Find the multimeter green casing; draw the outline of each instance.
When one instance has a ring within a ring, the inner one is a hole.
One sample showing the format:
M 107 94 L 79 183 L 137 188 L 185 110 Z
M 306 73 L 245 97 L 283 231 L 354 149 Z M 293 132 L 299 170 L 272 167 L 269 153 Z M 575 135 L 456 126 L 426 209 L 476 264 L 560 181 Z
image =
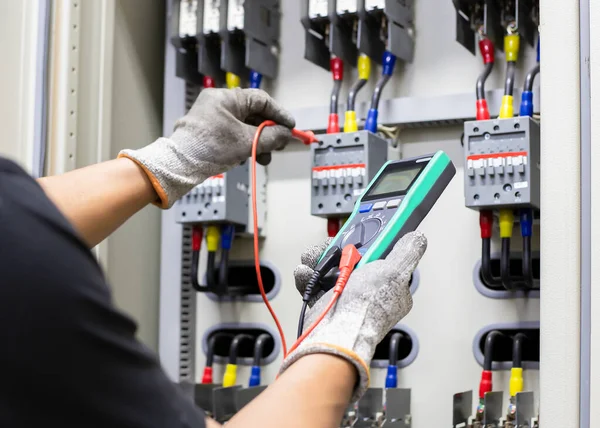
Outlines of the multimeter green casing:
M 400 238 L 406 234 L 415 230 L 431 209 L 456 173 L 455 167 L 446 153 L 439 151 L 434 154 L 407 159 L 386 162 L 382 167 L 355 204 L 352 214 L 333 240 L 323 255 L 333 246 L 343 247 L 349 244 L 354 244 L 362 256 L 357 267 L 378 259 L 385 258 Z

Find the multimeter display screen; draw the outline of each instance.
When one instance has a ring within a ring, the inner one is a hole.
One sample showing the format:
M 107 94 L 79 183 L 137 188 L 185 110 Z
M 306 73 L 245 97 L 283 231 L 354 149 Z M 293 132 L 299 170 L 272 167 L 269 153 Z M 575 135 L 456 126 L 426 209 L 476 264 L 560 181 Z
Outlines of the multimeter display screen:
M 370 197 L 395 193 L 405 193 L 423 168 L 423 165 L 417 165 L 411 168 L 392 171 L 384 174 L 365 196 Z

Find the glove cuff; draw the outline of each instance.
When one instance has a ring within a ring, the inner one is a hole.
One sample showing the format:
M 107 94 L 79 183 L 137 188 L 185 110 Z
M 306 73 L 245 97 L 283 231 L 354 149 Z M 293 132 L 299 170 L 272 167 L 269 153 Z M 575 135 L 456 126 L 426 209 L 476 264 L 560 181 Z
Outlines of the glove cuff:
M 131 150 L 127 149 L 122 151 L 118 154 L 117 158 L 125 158 L 129 159 L 137 164 L 143 171 L 147 176 L 151 183 L 155 191 L 158 196 L 158 200 L 152 203 L 161 208 L 165 209 L 169 208 L 169 204 L 168 197 L 163 187 L 160 182 L 148 168 L 139 160 L 135 156 L 135 152 Z
M 304 343 L 290 355 L 286 357 L 279 372 L 280 375 L 298 360 L 304 356 L 314 354 L 328 354 L 337 356 L 346 360 L 354 366 L 358 374 L 358 381 L 356 385 L 350 402 L 353 403 L 359 400 L 368 388 L 370 381 L 370 372 L 368 363 L 362 357 L 352 350 L 328 343 Z

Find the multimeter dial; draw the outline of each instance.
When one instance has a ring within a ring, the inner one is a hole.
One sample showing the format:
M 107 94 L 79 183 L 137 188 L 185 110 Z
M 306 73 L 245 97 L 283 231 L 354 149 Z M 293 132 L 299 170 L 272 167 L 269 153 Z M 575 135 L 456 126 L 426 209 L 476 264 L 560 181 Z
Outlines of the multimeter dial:
M 369 243 L 377 234 L 381 228 L 382 222 L 380 218 L 376 217 L 372 217 L 370 218 L 365 218 L 360 222 L 352 225 L 345 235 L 342 242 L 342 248 L 349 244 L 353 244 L 357 247 L 362 247 Z

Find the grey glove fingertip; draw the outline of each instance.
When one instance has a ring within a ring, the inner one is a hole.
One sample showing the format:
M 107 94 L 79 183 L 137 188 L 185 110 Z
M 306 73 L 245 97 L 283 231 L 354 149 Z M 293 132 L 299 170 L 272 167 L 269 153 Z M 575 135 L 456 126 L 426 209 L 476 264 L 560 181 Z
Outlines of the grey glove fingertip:
M 301 264 L 314 268 L 323 253 L 327 248 L 330 244 L 333 238 L 328 237 L 322 243 L 308 248 L 301 254 Z
M 269 165 L 272 159 L 272 157 L 271 153 L 260 153 L 262 154 L 258 154 L 257 157 L 256 161 L 261 165 L 265 166 Z
M 395 270 L 401 272 L 408 271 L 413 272 L 427 249 L 427 240 L 424 234 L 419 231 L 415 231 L 405 235 L 397 242 L 392 250 L 385 259 L 387 264 L 394 266 Z
M 305 293 L 306 286 L 314 272 L 312 268 L 306 265 L 302 264 L 296 267 L 293 274 L 294 276 L 296 288 L 299 292 L 301 296 Z
M 246 99 L 246 103 L 248 111 L 248 115 L 259 115 L 269 120 L 272 120 L 290 129 L 295 126 L 295 121 L 291 114 L 286 110 L 284 109 L 264 91 L 259 89 L 243 89 L 242 92 Z

